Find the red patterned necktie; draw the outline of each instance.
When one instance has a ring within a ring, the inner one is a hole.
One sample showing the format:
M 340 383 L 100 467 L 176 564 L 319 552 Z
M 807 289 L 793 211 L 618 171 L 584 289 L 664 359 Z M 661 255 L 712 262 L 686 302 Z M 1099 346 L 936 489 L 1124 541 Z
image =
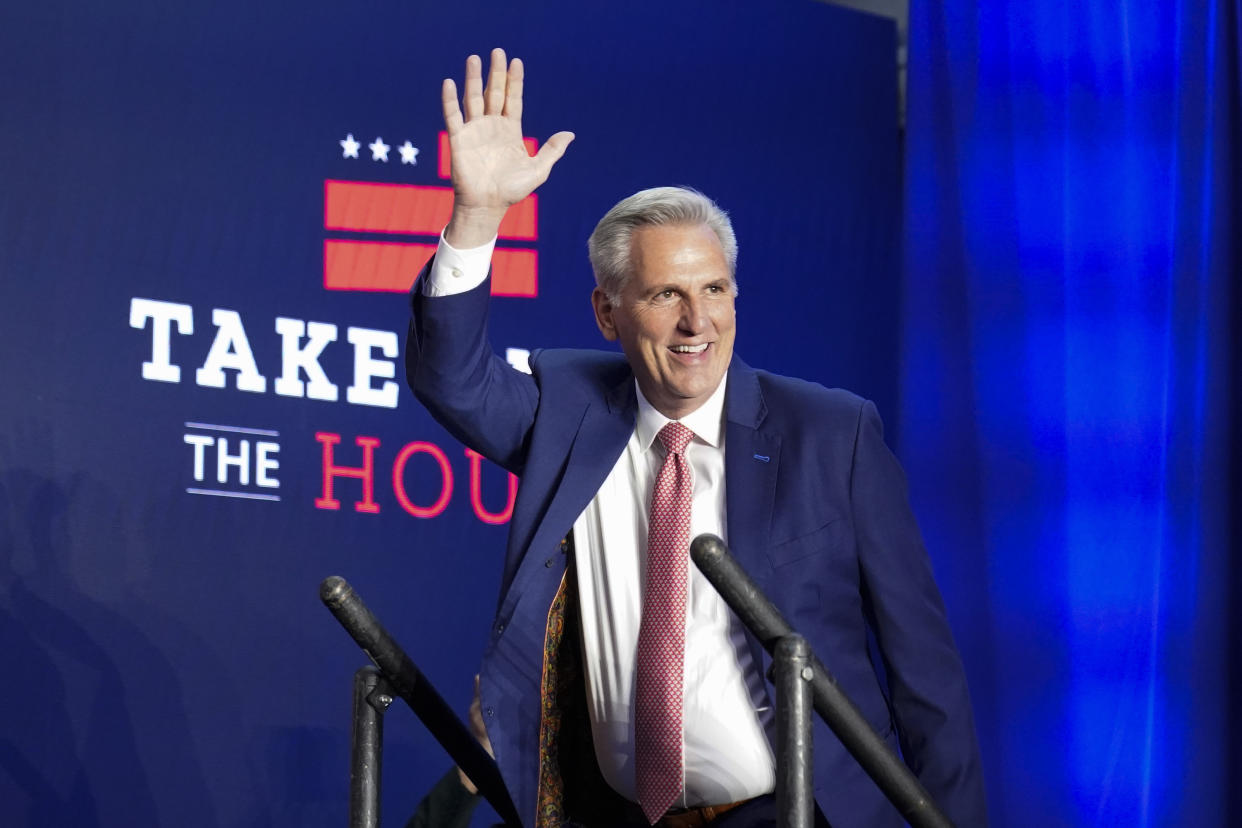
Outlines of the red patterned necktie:
M 678 422 L 669 422 L 657 436 L 668 452 L 655 483 L 650 509 L 646 579 L 637 653 L 635 732 L 636 787 L 639 804 L 650 823 L 654 824 L 678 798 L 683 788 L 682 712 L 685 622 L 692 482 L 692 473 L 683 453 L 695 434 Z

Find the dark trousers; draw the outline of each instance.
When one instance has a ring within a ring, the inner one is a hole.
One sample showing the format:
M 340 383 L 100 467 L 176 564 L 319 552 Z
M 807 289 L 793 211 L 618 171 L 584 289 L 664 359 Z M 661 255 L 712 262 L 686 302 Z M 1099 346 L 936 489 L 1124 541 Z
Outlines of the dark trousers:
M 778 828 L 777 809 L 774 795 L 768 794 L 754 799 L 723 814 L 711 823 L 712 828 Z M 817 805 L 814 805 L 814 828 L 832 828 Z
M 724 813 L 710 823 L 711 828 L 778 828 L 778 817 L 776 803 L 774 795 L 768 794 L 753 799 Z M 605 818 L 602 824 L 594 824 L 571 822 L 566 824 L 566 828 L 651 828 L 636 803 L 626 803 L 626 807 L 611 819 Z M 815 828 L 831 828 L 830 824 L 817 805 L 814 807 Z

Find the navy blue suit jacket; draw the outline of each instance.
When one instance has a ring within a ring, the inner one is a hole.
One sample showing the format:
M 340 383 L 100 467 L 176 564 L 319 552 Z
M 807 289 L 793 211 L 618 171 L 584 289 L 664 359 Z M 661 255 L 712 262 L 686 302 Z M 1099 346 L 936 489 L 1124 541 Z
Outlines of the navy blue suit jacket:
M 752 369 L 735 357 L 729 369 L 725 400 L 727 530 L 731 552 L 803 636 L 873 726 L 903 758 L 959 827 L 986 823 L 982 774 L 964 675 L 907 495 L 904 474 L 884 442 L 875 406 L 847 392 Z M 521 818 L 534 819 L 538 775 L 541 678 L 547 613 L 567 565 L 558 545 L 614 466 L 634 428 L 637 408 L 634 378 L 622 354 L 555 349 L 532 354 L 530 375 L 517 372 L 492 352 L 486 337 L 490 281 L 465 294 L 429 299 L 415 289 L 406 360 L 408 383 L 434 416 L 461 441 L 520 477 L 495 620 L 481 668 L 481 699 L 490 739 Z M 814 746 L 816 800 L 834 827 L 903 825 L 896 812 L 817 716 Z M 883 680 L 869 655 L 868 630 L 872 632 L 883 662 Z M 766 673 L 771 660 L 752 636 L 753 659 Z

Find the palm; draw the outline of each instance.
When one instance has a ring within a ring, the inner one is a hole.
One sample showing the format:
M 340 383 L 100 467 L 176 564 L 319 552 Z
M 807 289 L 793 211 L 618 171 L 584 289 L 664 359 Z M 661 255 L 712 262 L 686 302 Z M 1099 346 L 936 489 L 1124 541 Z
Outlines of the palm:
M 467 206 L 502 205 L 506 207 L 524 199 L 547 178 L 547 172 L 543 166 L 528 154 L 522 139 L 520 122 L 502 115 L 487 115 L 464 124 L 461 130 L 450 137 L 453 182 L 456 198 Z

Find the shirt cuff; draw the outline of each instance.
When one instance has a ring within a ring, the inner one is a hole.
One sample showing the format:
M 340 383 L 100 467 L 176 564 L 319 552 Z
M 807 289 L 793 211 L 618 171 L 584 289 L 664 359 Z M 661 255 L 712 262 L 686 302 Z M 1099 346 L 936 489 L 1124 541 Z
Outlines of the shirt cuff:
M 480 285 L 487 277 L 496 238 L 481 246 L 463 250 L 456 249 L 447 243 L 442 231 L 433 263 L 422 285 L 422 295 L 430 297 L 447 296 L 466 292 Z

